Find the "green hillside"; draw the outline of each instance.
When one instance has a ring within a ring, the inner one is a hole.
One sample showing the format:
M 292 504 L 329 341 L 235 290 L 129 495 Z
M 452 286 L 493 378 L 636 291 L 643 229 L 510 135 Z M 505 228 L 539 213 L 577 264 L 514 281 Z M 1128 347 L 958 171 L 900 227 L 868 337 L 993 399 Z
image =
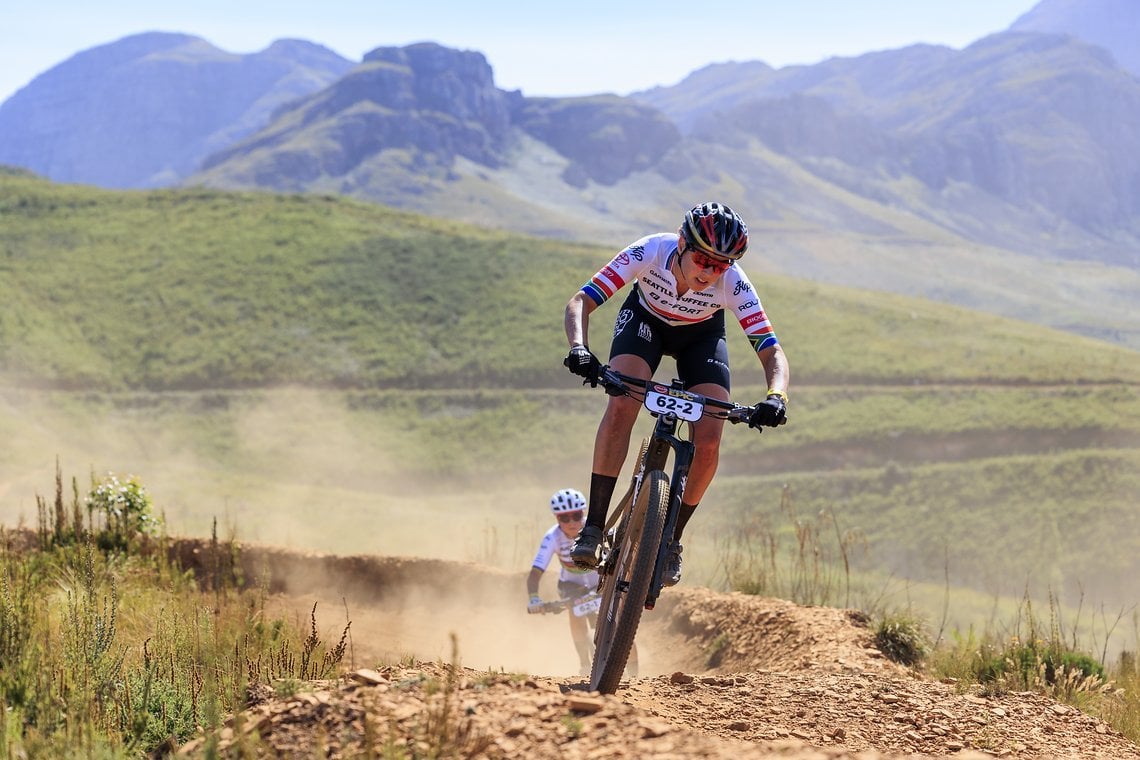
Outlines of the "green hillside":
M 246 388 L 295 383 L 317 387 L 529 387 L 561 381 L 561 311 L 569 295 L 612 254 L 606 250 L 460 226 L 341 198 L 202 191 L 108 192 L 9 175 L 0 179 L 0 334 L 2 370 L 17 384 L 85 389 L 152 390 Z M 1136 381 L 1140 376 L 1136 353 L 1040 328 L 896 296 L 861 292 L 779 278 L 749 269 L 792 357 L 797 383 L 938 383 L 952 381 L 1056 383 Z M 1060 356 L 1081 354 L 1080 375 Z
M 546 523 L 545 500 L 556 487 L 585 487 L 592 437 L 605 397 L 579 385 L 563 369 L 562 310 L 568 296 L 612 254 L 604 249 L 478 229 L 335 197 L 187 191 L 113 193 L 10 174 L 0 176 L 0 517 L 6 525 L 35 516 L 35 495 L 50 491 L 57 456 L 67 477 L 108 470 L 136 473 L 151 487 L 172 531 L 206 535 L 215 519 L 246 537 L 344 553 L 431 554 L 525 568 Z M 869 543 L 859 572 L 940 584 L 948 567 L 952 583 L 984 593 L 1016 593 L 1031 578 L 1070 596 L 1078 584 L 1095 599 L 1136 595 L 1121 579 L 1140 576 L 1140 539 L 1135 509 L 1140 481 L 1140 353 L 1056 331 L 900 296 L 832 287 L 771 275 L 760 261 L 746 262 L 792 363 L 791 424 L 777 431 L 727 430 L 719 475 L 691 532 L 691 582 L 716 582 L 718 545 L 764 521 L 790 529 L 780 507 L 786 485 L 803 515 L 831 511 L 845 529 L 860 529 Z M 739 330 L 729 328 L 738 399 L 749 403 L 763 395 L 762 377 Z M 593 348 L 602 354 L 616 305 L 599 310 L 593 326 Z
M 451 226 L 419 216 L 332 198 L 200 192 L 109 193 L 79 187 L 56 187 L 30 179 L 4 179 L 0 336 L 4 343 L 3 369 L 22 382 L 69 388 L 134 389 L 188 389 L 254 387 L 294 382 L 317 386 L 373 387 L 377 385 L 530 382 L 551 364 L 518 347 L 548 343 L 562 306 L 543 300 L 560 286 L 562 305 L 591 258 L 581 248 Z

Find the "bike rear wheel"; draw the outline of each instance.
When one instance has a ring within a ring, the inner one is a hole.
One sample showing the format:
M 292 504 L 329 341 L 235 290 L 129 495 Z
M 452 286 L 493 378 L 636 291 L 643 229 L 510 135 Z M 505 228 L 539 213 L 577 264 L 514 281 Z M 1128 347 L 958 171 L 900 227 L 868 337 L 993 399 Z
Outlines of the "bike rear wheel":
M 663 471 L 655 470 L 645 476 L 624 530 L 622 542 L 614 547 L 617 557 L 603 581 L 604 589 L 595 632 L 595 649 L 592 666 L 590 689 L 604 693 L 613 693 L 618 687 L 630 653 L 648 594 L 662 537 L 669 499 L 669 480 Z

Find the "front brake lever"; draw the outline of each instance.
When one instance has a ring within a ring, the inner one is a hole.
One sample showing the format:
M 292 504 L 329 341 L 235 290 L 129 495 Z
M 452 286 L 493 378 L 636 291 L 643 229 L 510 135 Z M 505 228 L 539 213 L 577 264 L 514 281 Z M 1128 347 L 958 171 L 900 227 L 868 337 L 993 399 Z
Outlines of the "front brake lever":
M 616 397 L 625 395 L 625 387 L 621 380 L 620 376 L 608 366 L 603 366 L 599 374 L 600 378 L 600 383 L 608 395 Z
M 747 423 L 753 409 L 752 407 L 741 407 L 727 412 L 726 418 L 731 424 Z

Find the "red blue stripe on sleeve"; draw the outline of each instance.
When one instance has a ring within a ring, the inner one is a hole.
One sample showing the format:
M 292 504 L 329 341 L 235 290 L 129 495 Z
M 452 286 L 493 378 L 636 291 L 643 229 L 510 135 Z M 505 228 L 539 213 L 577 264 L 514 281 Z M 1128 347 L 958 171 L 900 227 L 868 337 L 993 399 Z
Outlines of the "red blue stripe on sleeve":
M 754 350 L 758 353 L 767 348 L 777 345 L 778 341 L 773 328 L 764 311 L 759 311 L 740 320 L 741 326 Z
M 580 290 L 585 293 L 599 306 L 603 304 L 625 285 L 626 281 L 614 270 L 612 266 L 607 265 L 589 280 Z

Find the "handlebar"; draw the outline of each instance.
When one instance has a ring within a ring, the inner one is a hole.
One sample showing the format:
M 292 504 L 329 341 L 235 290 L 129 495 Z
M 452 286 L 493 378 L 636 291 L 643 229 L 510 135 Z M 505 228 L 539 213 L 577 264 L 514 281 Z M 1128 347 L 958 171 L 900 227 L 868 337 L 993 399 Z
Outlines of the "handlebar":
M 663 385 L 655 381 L 627 375 L 613 369 L 607 365 L 603 365 L 599 371 L 598 383 L 609 395 L 634 397 L 639 389 L 644 397 L 644 391 L 651 385 Z M 690 391 L 685 392 L 699 398 L 704 406 L 703 416 L 717 417 L 733 424 L 748 422 L 756 406 L 745 406 L 729 401 L 723 401 Z M 786 418 L 779 423 L 786 424 Z
M 570 605 L 570 600 L 555 600 L 553 601 L 544 602 L 541 606 L 541 614 L 553 614 L 565 611 Z
M 597 591 L 595 590 L 581 596 L 572 598 L 564 598 L 551 601 L 543 602 L 540 611 L 543 614 L 549 614 L 560 613 L 567 610 L 571 610 L 579 605 L 589 603 L 599 598 Z

